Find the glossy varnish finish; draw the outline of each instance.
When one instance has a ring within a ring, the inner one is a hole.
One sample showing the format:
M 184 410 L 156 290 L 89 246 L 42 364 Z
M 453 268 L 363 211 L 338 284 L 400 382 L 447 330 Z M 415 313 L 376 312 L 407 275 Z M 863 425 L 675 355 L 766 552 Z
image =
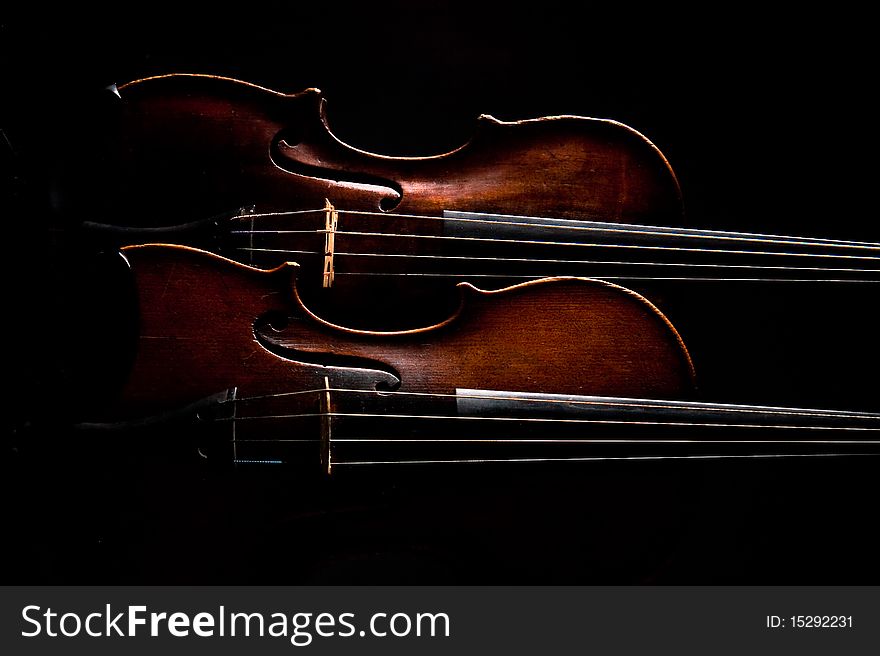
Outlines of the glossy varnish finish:
M 582 279 L 559 279 L 528 283 L 490 294 L 462 284 L 459 310 L 438 325 L 394 333 L 358 331 L 331 324 L 311 313 L 296 293 L 296 266 L 287 264 L 269 271 L 247 267 L 212 254 L 183 247 L 147 246 L 124 248 L 138 291 L 140 333 L 134 367 L 122 398 L 128 413 L 147 413 L 190 402 L 232 387 L 241 398 L 313 390 L 323 387 L 450 394 L 458 388 L 494 389 L 530 392 L 671 398 L 689 395 L 694 383 L 690 358 L 676 331 L 656 308 L 635 293 L 607 283 Z
M 648 219 L 680 223 L 682 212 L 679 185 L 665 158 L 643 135 L 615 121 L 574 117 L 555 117 L 506 123 L 487 116 L 479 117 L 472 140 L 451 152 L 423 157 L 394 157 L 362 151 L 340 141 L 328 128 L 324 99 L 316 88 L 289 95 L 235 80 L 202 75 L 168 75 L 120 84 L 116 125 L 107 143 L 103 171 L 118 183 L 95 194 L 94 208 L 104 207 L 103 221 L 135 225 L 175 224 L 254 204 L 260 210 L 315 209 L 329 196 L 339 208 L 433 214 L 450 209 L 638 222 Z M 139 203 L 124 217 L 113 214 L 122 199 L 139 198 Z

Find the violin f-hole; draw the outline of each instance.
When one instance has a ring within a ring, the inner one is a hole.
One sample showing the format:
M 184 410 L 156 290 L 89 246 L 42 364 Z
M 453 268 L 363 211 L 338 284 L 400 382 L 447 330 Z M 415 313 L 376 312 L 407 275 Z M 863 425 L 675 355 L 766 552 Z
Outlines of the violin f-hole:
M 352 193 L 371 195 L 375 196 L 374 203 L 377 209 L 386 212 L 396 209 L 403 199 L 403 191 L 401 185 L 392 180 L 371 174 L 346 169 L 344 162 L 335 167 L 331 159 L 315 145 L 304 142 L 296 133 L 284 130 L 277 135 L 270 148 L 270 157 L 275 166 L 288 173 L 322 182 L 335 188 L 341 187 Z M 334 196 L 338 195 L 338 191 L 334 191 Z
M 296 332 L 296 324 L 302 319 L 284 315 L 273 310 L 259 318 L 254 325 L 254 335 L 258 343 L 267 351 L 285 360 L 324 367 L 332 367 L 340 369 L 339 376 L 344 377 L 344 369 L 358 370 L 358 372 L 371 371 L 379 372 L 376 377 L 375 390 L 395 391 L 401 384 L 401 374 L 393 367 L 379 360 L 363 356 L 333 353 L 328 350 L 313 348 L 297 348 L 292 345 L 290 332 Z

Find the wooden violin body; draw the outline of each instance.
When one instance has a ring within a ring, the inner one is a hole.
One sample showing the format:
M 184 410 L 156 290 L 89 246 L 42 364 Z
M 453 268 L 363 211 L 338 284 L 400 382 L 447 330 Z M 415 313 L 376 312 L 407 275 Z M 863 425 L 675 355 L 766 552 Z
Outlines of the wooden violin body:
M 668 161 L 652 143 L 633 129 L 613 121 L 570 116 L 549 117 L 507 123 L 483 116 L 471 141 L 450 152 L 426 157 L 398 157 L 369 153 L 343 143 L 329 130 L 323 97 L 315 88 L 289 95 L 231 79 L 199 75 L 167 75 L 120 85 L 113 124 L 96 150 L 94 169 L 84 166 L 84 176 L 72 178 L 84 200 L 85 232 L 99 243 L 113 247 L 139 243 L 177 243 L 205 249 L 243 263 L 268 268 L 293 260 L 303 267 L 300 288 L 310 301 L 349 326 L 382 327 L 382 323 L 358 318 L 365 308 L 344 312 L 366 294 L 374 305 L 386 297 L 413 305 L 465 280 L 488 290 L 542 277 L 573 276 L 625 281 L 738 280 L 875 280 L 877 271 L 864 245 L 819 239 L 680 228 L 683 218 L 681 190 Z M 332 220 L 325 206 L 338 211 Z M 409 327 L 425 322 L 418 317 Z
M 316 88 L 288 95 L 240 81 L 205 75 L 168 75 L 131 82 L 118 87 L 119 101 L 98 152 L 100 168 L 76 183 L 92 190 L 77 192 L 90 198 L 90 221 L 149 227 L 175 225 L 255 205 L 259 211 L 284 211 L 319 208 L 327 197 L 340 208 L 408 214 L 433 214 L 452 209 L 636 222 L 652 219 L 673 223 L 681 221 L 682 207 L 679 185 L 666 159 L 644 136 L 618 122 L 569 116 L 506 122 L 482 115 L 470 141 L 451 152 L 423 157 L 394 157 L 370 153 L 345 144 L 329 130 L 325 99 Z M 119 214 L 120 201 L 127 207 L 124 215 Z
M 222 389 L 237 386 L 247 394 L 267 394 L 288 389 L 312 389 L 328 376 L 332 385 L 358 384 L 366 389 L 397 389 L 413 392 L 449 392 L 460 386 L 556 393 L 623 395 L 683 395 L 694 386 L 692 366 L 682 340 L 667 319 L 645 299 L 626 289 L 599 281 L 580 279 L 549 279 L 489 293 L 467 284 L 460 285 L 461 303 L 456 313 L 437 325 L 400 332 L 357 331 L 328 323 L 312 313 L 297 294 L 296 265 L 289 263 L 270 271 L 250 268 L 202 251 L 178 247 L 146 245 L 123 249 L 134 275 L 140 316 L 140 337 L 135 364 L 124 396 L 131 401 L 170 404 L 192 401 Z
M 658 457 L 690 457 L 763 453 L 871 450 L 880 417 L 871 413 L 708 403 L 694 400 L 695 372 L 685 344 L 668 319 L 646 299 L 626 288 L 595 280 L 575 278 L 544 279 L 489 292 L 461 283 L 459 308 L 438 324 L 402 331 L 362 331 L 330 323 L 312 311 L 298 294 L 298 267 L 290 262 L 270 270 L 249 267 L 207 252 L 180 246 L 144 245 L 122 249 L 133 276 L 140 320 L 134 363 L 115 409 L 106 419 L 121 422 L 156 417 L 182 407 L 212 435 L 202 453 L 221 453 L 236 462 L 331 466 L 401 462 L 441 462 Z
M 384 333 L 353 330 L 331 324 L 310 312 L 297 293 L 295 264 L 285 264 L 273 270 L 254 269 L 205 252 L 182 247 L 146 245 L 123 249 L 134 276 L 140 321 L 136 358 L 118 408 L 129 416 L 154 414 L 229 390 L 238 408 L 237 423 L 246 423 L 242 408 L 266 417 L 257 432 L 266 438 L 267 420 L 299 415 L 317 416 L 322 389 L 332 390 L 334 406 L 339 392 L 360 393 L 374 405 L 387 393 L 393 402 L 405 395 L 407 408 L 437 399 L 454 399 L 461 388 L 572 395 L 596 394 L 614 396 L 689 397 L 695 383 L 689 355 L 677 332 L 654 306 L 633 292 L 608 283 L 581 279 L 559 279 L 527 283 L 500 291 L 485 292 L 466 284 L 460 286 L 461 302 L 457 311 L 440 324 L 408 331 Z M 315 425 L 290 429 L 314 441 Z

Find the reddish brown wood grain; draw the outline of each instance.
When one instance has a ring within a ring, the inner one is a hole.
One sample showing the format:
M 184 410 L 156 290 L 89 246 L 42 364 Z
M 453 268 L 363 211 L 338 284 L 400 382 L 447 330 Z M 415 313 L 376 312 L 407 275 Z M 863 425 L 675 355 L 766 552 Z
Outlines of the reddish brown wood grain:
M 146 412 L 193 401 L 228 388 L 237 388 L 240 397 L 319 389 L 325 385 L 368 390 L 395 388 L 407 392 L 452 393 L 458 388 L 676 398 L 688 394 L 693 387 L 693 371 L 687 350 L 673 327 L 653 305 L 629 290 L 606 283 L 582 279 L 561 279 L 532 282 L 496 292 L 483 292 L 464 284 L 459 310 L 439 325 L 392 333 L 353 330 L 323 321 L 302 304 L 295 287 L 296 266 L 286 264 L 273 270 L 254 269 L 206 252 L 183 247 L 147 245 L 123 249 L 134 275 L 140 318 L 140 333 L 134 367 L 122 397 L 129 409 Z M 267 321 L 270 316 L 286 317 L 287 325 L 276 330 Z
M 196 211 L 202 216 L 255 203 L 260 210 L 314 209 L 328 197 L 338 208 L 436 214 L 445 209 L 635 222 L 654 221 L 681 223 L 681 195 L 675 175 L 659 150 L 637 131 L 614 121 L 568 116 L 505 123 L 484 115 L 478 120 L 471 140 L 452 152 L 422 157 L 393 157 L 362 151 L 339 140 L 329 129 L 325 100 L 316 88 L 288 95 L 236 80 L 201 75 L 165 75 L 120 85 L 121 105 L 106 167 L 120 183 L 111 193 L 141 200 L 131 215 L 115 218 L 144 226 Z M 171 197 L 184 207 L 168 205 Z

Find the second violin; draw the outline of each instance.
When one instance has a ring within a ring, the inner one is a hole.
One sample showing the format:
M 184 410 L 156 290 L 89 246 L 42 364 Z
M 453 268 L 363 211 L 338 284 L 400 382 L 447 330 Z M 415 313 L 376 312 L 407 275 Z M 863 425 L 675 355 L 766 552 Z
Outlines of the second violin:
M 694 400 L 695 372 L 682 338 L 660 311 L 640 295 L 611 283 L 575 278 L 544 279 L 497 291 L 485 291 L 461 283 L 459 308 L 441 323 L 412 330 L 386 332 L 357 330 L 330 323 L 313 312 L 298 294 L 298 267 L 291 262 L 272 270 L 257 270 L 203 251 L 178 246 L 144 245 L 122 250 L 131 268 L 140 319 L 135 360 L 118 404 L 94 428 L 112 429 L 161 422 L 164 416 L 201 424 L 202 454 L 221 454 L 238 464 L 292 464 L 322 466 L 391 463 L 491 462 L 767 455 L 829 455 L 867 453 L 876 447 L 880 418 L 873 413 L 708 403 Z

